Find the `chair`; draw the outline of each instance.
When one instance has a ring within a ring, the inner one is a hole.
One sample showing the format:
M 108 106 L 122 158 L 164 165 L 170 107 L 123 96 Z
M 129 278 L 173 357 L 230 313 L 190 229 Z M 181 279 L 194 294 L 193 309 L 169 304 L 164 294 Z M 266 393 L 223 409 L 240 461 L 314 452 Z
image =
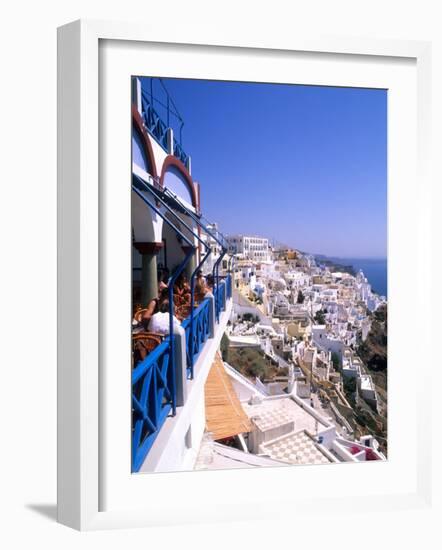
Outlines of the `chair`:
M 141 361 L 143 361 L 149 353 L 155 349 L 163 340 L 163 336 L 159 334 L 148 332 L 143 332 L 132 335 L 132 349 L 133 353 L 134 365 L 135 366 Z
M 135 312 L 134 316 L 134 320 L 138 323 L 140 323 L 144 314 L 144 313 L 148 311 L 147 308 L 142 308 L 144 309 L 139 309 Z

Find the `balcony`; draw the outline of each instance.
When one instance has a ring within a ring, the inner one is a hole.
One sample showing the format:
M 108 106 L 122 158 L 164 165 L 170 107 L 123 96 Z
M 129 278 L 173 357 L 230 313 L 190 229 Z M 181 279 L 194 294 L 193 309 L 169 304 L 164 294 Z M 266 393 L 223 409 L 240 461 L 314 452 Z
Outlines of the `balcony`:
M 172 98 L 161 79 L 154 79 L 143 79 L 143 85 L 141 95 L 141 104 L 143 121 L 148 131 L 165 152 L 172 154 L 184 164 L 189 169 L 189 157 L 185 152 L 182 146 L 182 131 L 184 122 L 175 105 Z M 154 91 L 153 81 L 159 83 L 159 91 Z M 174 126 L 175 128 L 179 139 L 174 138 Z M 147 89 L 149 84 L 149 92 Z
M 168 337 L 134 368 L 132 374 L 132 472 L 138 472 L 146 461 L 156 462 L 173 429 L 183 411 L 198 394 L 207 374 L 230 316 L 232 291 L 231 276 L 228 275 L 215 286 L 213 296 L 204 299 L 191 315 L 181 323 L 182 334 L 173 334 L 176 351 L 174 358 L 170 356 L 170 341 Z M 183 342 L 185 349 L 181 348 Z

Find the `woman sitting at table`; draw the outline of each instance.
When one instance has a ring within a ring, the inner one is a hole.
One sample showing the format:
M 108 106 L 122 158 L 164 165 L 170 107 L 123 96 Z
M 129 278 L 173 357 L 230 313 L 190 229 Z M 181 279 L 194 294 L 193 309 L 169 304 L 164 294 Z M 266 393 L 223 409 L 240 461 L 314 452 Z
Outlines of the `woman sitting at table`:
M 161 304 L 166 300 L 168 300 L 168 287 L 166 286 L 161 289 L 157 298 L 153 298 L 147 305 L 147 306 L 140 314 L 135 316 L 135 320 L 144 327 L 145 331 L 153 315 L 160 311 Z
M 198 270 L 196 275 L 195 290 L 194 296 L 196 302 L 201 302 L 207 296 L 211 295 L 210 289 L 207 287 L 206 280 L 201 270 Z
M 177 279 L 174 286 L 174 300 L 177 305 L 186 305 L 190 304 L 190 287 L 187 281 L 185 274 L 181 273 Z
M 206 287 L 207 287 L 209 291 L 213 291 L 214 283 L 214 278 L 212 274 L 208 274 L 206 278 Z

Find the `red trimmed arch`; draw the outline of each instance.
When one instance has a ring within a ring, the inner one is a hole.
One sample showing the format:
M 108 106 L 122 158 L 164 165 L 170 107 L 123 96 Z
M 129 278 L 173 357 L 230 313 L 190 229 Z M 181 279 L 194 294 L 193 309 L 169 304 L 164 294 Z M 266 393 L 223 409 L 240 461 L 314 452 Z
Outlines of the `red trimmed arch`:
M 165 159 L 163 163 L 162 170 L 160 178 L 160 185 L 164 188 L 164 181 L 165 175 L 170 168 L 173 167 L 177 169 L 184 178 L 192 198 L 192 205 L 198 212 L 199 208 L 199 199 L 192 179 L 187 169 L 183 163 L 179 159 L 172 155 L 168 155 Z
M 153 148 L 146 130 L 141 116 L 138 110 L 134 104 L 132 104 L 132 115 L 133 125 L 135 129 L 140 135 L 144 145 L 145 149 L 145 153 L 152 171 L 151 175 L 155 178 L 159 177 L 158 176 L 154 155 Z

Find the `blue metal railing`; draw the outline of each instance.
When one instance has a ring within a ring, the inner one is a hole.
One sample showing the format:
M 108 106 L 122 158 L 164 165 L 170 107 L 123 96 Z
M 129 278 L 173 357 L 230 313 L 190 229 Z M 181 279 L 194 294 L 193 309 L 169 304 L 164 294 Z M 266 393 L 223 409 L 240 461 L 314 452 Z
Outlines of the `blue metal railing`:
M 135 367 L 132 374 L 132 471 L 137 472 L 140 468 L 167 417 L 172 410 L 174 386 L 173 363 L 170 359 L 170 346 L 169 339 L 166 339 Z
M 230 273 L 226 278 L 226 294 L 227 298 L 231 298 L 232 296 L 232 281 Z
M 174 415 L 176 411 L 176 398 L 174 356 L 174 305 L 174 295 L 173 291 L 176 280 L 183 271 L 193 255 L 196 253 L 196 248 L 192 242 L 160 211 L 156 205 L 152 203 L 138 187 L 141 179 L 137 176 L 133 175 L 132 182 L 132 189 L 141 199 L 149 207 L 162 218 L 165 223 L 174 230 L 189 247 L 189 251 L 182 261 L 174 271 L 168 282 L 169 312 L 169 339 L 170 355 L 172 366 L 172 411 Z
M 217 313 L 218 311 L 218 316 L 224 309 L 225 300 L 226 294 L 226 288 L 225 281 L 221 281 L 217 286 L 214 293 L 215 299 L 215 306 Z
M 177 141 L 175 137 L 173 139 L 173 153 L 176 158 L 178 158 L 188 169 L 188 165 L 189 157 L 185 152 L 183 148 L 179 142 Z
M 136 366 L 132 376 L 132 397 L 133 401 L 132 422 L 133 433 L 132 440 L 132 469 L 135 473 L 141 466 L 169 412 L 176 415 L 176 387 L 174 331 L 174 300 L 173 289 L 176 279 L 186 266 L 196 249 L 192 243 L 137 187 L 137 180 L 133 177 L 132 190 L 179 235 L 189 247 L 189 251 L 169 280 L 169 337 L 151 353 L 141 364 Z M 144 380 L 140 388 L 140 379 Z
M 167 203 L 164 199 L 165 195 L 158 190 L 150 186 L 138 176 L 134 176 L 135 186 L 141 190 L 150 192 L 163 207 L 175 218 L 179 225 L 184 226 L 189 232 L 202 246 L 206 248 L 206 253 L 201 259 L 192 272 L 190 281 L 191 291 L 191 301 L 190 305 L 191 311 L 190 317 L 191 321 L 190 328 L 191 333 L 190 338 L 193 339 L 193 332 L 195 325 L 193 322 L 195 299 L 195 283 L 196 275 L 208 258 L 211 253 L 211 250 L 207 243 L 201 239 L 197 232 L 182 219 L 178 215 Z M 193 378 L 193 367 L 194 363 L 193 352 L 191 349 L 189 357 L 190 370 L 188 374 Z M 188 208 L 181 206 L 175 199 L 174 206 L 178 206 L 178 209 L 184 209 L 184 213 L 189 214 Z
M 216 229 L 209 230 L 207 226 L 211 224 L 204 215 L 200 212 L 197 218 L 198 219 L 197 223 L 205 230 L 207 234 L 213 238 L 221 247 L 221 253 L 217 260 L 215 261 L 212 272 L 214 281 L 214 286 L 215 292 L 220 284 L 219 268 L 225 255 L 227 254 L 228 246 L 227 240 L 223 233 Z M 217 306 L 217 302 L 215 302 L 216 307 L 215 311 L 216 319 L 219 323 L 219 316 L 222 310 Z M 229 265 L 233 257 L 231 257 L 228 261 Z
M 168 91 L 165 87 L 163 81 L 159 80 L 166 94 L 166 104 L 162 103 L 153 93 L 153 79 L 150 79 L 150 94 L 143 88 L 141 94 L 142 112 L 142 116 L 147 129 L 164 150 L 168 153 L 168 144 L 167 131 L 170 127 L 170 117 L 177 119 L 180 125 L 179 134 L 179 140 L 173 137 L 173 155 L 177 158 L 187 167 L 189 157 L 185 152 L 182 145 L 182 130 L 184 123 L 175 106 Z M 166 123 L 162 118 L 154 106 L 155 102 L 166 110 Z
M 149 200 L 143 192 L 147 190 L 143 181 L 134 175 L 133 180 L 133 191 L 177 233 L 190 246 L 190 250 L 169 281 L 170 335 L 132 371 L 132 430 L 132 471 L 138 472 L 168 415 L 176 413 L 176 396 L 173 317 L 173 285 L 178 275 L 184 268 L 196 250 L 195 245 L 159 210 L 157 205 Z M 188 377 L 193 377 L 193 366 L 210 334 L 210 299 L 206 298 L 195 311 L 192 307 L 190 316 L 182 323 L 186 336 L 186 365 Z M 224 281 L 219 282 L 217 272 L 217 283 L 214 289 L 215 307 L 218 314 L 223 311 L 226 298 L 231 297 L 231 279 L 229 274 Z M 192 306 L 194 290 L 194 278 L 197 271 L 208 257 L 209 251 L 192 274 Z M 154 197 L 168 210 L 170 210 L 158 193 L 153 192 Z M 201 239 L 181 220 L 199 241 Z
M 175 364 L 171 360 L 171 354 L 170 337 L 167 338 L 136 366 L 132 373 L 132 471 L 137 473 L 143 463 L 168 415 L 173 412 L 175 386 L 174 373 Z M 186 356 L 188 379 L 195 362 L 210 335 L 210 298 L 205 298 L 195 311 L 193 317 L 189 316 L 182 323 L 186 338 Z M 225 297 L 230 298 L 231 286 L 231 278 L 229 274 L 225 280 L 220 283 L 216 290 L 215 300 L 220 311 L 224 310 Z
M 167 126 L 162 120 L 152 105 L 149 101 L 147 94 L 142 91 L 142 113 L 143 119 L 147 129 L 161 146 L 163 149 L 167 150 Z
M 192 316 L 190 316 L 182 322 L 182 327 L 184 328 L 186 336 L 186 354 L 188 378 L 193 378 L 193 366 L 196 361 L 203 346 L 210 334 L 210 299 L 206 297 L 197 308 Z
M 204 218 L 201 213 L 198 215 L 188 209 L 182 202 L 177 195 L 173 193 L 167 188 L 164 191 L 167 196 L 174 200 L 177 205 L 181 207 L 190 218 L 194 220 L 201 229 L 221 246 L 221 253 L 219 257 L 215 262 L 212 270 L 214 283 L 214 295 L 216 296 L 220 282 L 219 271 L 219 267 L 223 258 L 227 252 L 227 244 L 224 236 L 219 237 L 219 231 L 211 231 L 201 220 Z M 218 306 L 217 300 L 215 300 L 215 314 L 217 322 L 219 322 L 219 317 L 221 310 Z

